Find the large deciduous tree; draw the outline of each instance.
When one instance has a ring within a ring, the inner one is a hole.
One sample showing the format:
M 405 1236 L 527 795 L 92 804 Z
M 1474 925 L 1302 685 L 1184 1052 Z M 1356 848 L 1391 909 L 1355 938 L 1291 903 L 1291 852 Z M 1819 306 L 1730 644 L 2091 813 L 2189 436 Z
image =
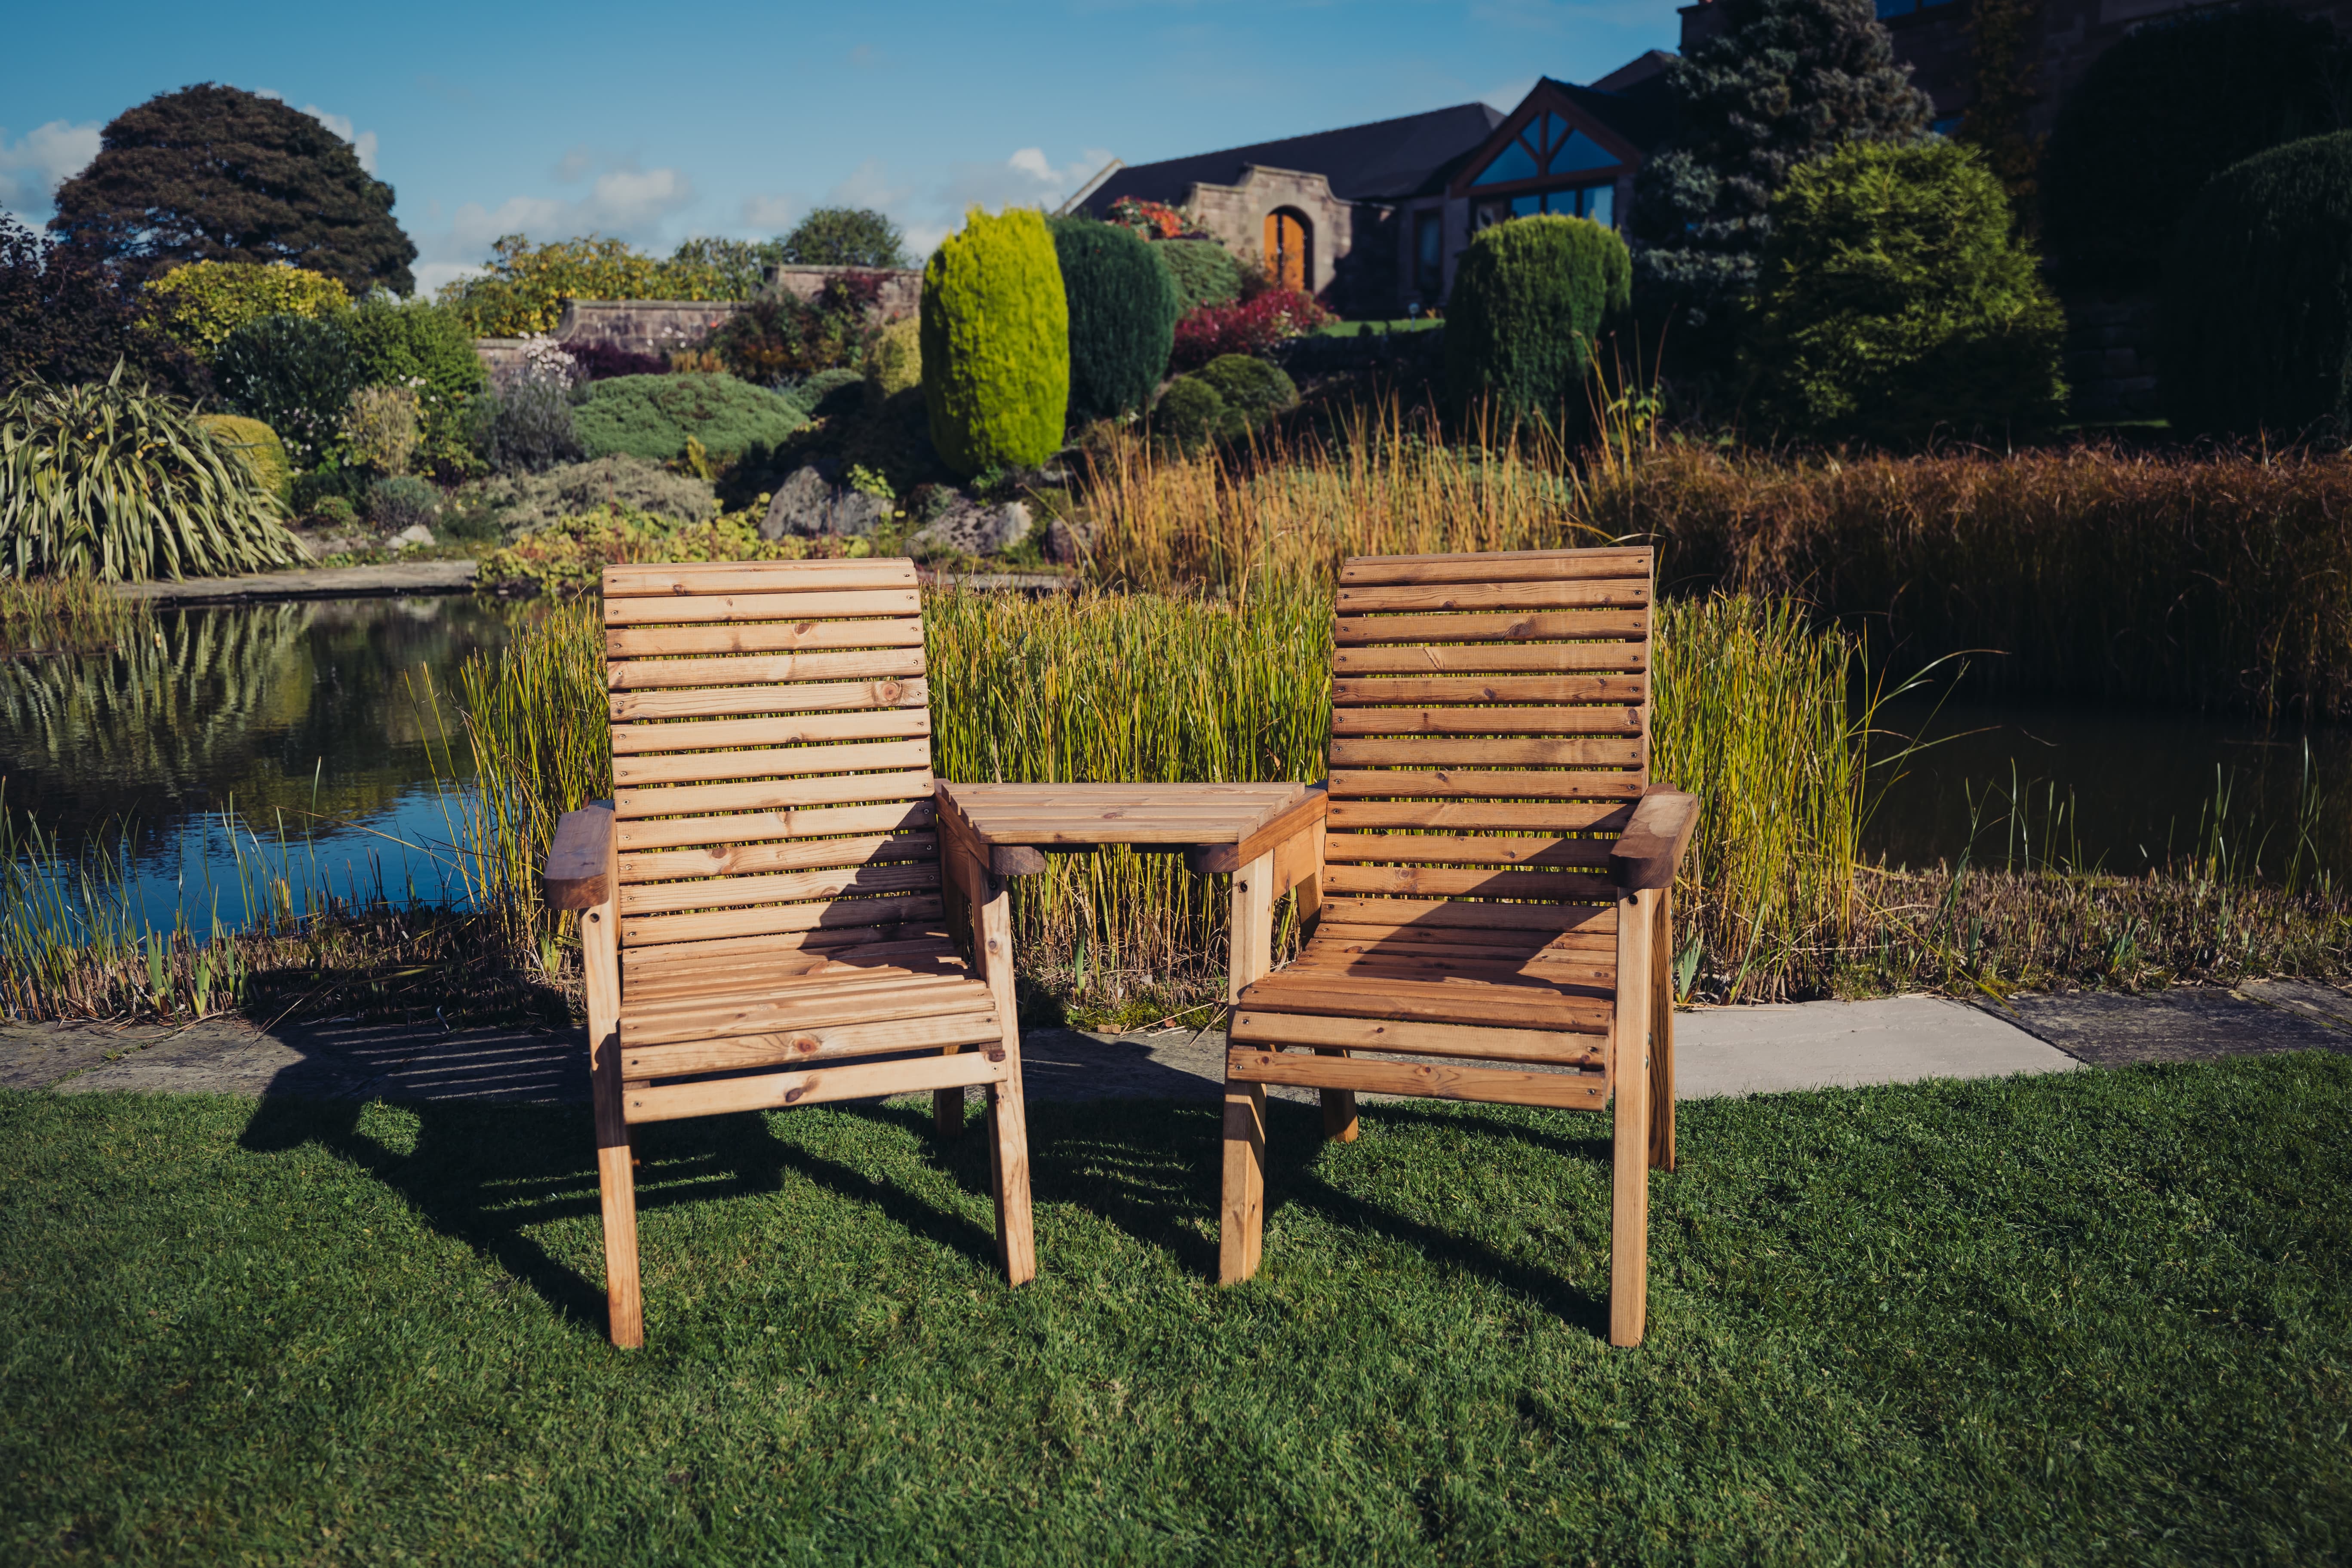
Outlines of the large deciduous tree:
M 1667 328 L 1670 352 L 1685 365 L 1713 368 L 1727 363 L 1770 227 L 1769 204 L 1797 166 L 1856 142 L 1916 142 L 1929 132 L 1933 106 L 1893 57 L 1891 41 L 1870 0 L 1717 0 L 1727 25 L 1666 68 L 1677 121 L 1667 145 L 1643 165 L 1637 177 L 1633 215 L 1636 307 L 1643 320 Z
M 123 113 L 103 129 L 100 153 L 84 171 L 59 188 L 52 230 L 140 279 L 189 260 L 286 262 L 335 278 L 358 295 L 380 286 L 408 294 L 416 249 L 392 216 L 394 191 L 362 170 L 353 148 L 315 118 L 278 101 L 231 87 L 203 83 L 157 97 Z
M 782 259 L 790 265 L 898 268 L 908 266 L 901 233 L 897 225 L 879 212 L 863 208 L 826 207 L 812 210 L 782 241 Z

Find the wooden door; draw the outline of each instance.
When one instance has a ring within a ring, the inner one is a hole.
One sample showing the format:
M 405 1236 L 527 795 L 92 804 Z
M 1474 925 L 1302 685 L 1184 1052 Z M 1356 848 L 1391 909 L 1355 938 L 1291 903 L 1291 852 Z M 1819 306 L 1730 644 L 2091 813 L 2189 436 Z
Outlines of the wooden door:
M 1311 291 L 1307 226 L 1297 214 L 1285 210 L 1267 214 L 1264 223 L 1264 254 L 1268 277 L 1279 287 L 1304 291 Z

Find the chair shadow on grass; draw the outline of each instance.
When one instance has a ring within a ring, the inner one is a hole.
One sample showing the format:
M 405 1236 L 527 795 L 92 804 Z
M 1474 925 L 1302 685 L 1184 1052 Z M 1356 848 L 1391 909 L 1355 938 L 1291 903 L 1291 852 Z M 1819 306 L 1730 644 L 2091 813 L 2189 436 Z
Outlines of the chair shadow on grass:
M 269 1096 L 260 1100 L 239 1141 L 250 1152 L 284 1152 L 314 1143 L 396 1191 L 433 1229 L 468 1247 L 532 1289 L 568 1324 L 602 1336 L 606 1318 L 600 1268 L 587 1274 L 549 1252 L 530 1231 L 553 1221 L 599 1216 L 592 1121 L 585 1106 L 513 1106 L 445 1100 L 402 1103 L 418 1127 L 414 1151 L 404 1152 L 362 1130 L 363 1103 Z M 1202 1280 L 1215 1277 L 1222 1142 L 1220 1105 L 1195 1101 L 1032 1106 L 1031 1178 L 1036 1202 L 1084 1209 Z M 750 1113 L 644 1126 L 638 1132 L 637 1205 L 641 1215 L 718 1199 L 778 1193 L 794 1174 L 988 1270 L 998 1265 L 992 1231 L 915 1193 L 782 1139 L 765 1114 Z M 1334 1186 L 1314 1169 L 1325 1148 L 1317 1109 L 1277 1100 L 1268 1103 L 1267 1216 L 1296 1205 L 1366 1236 L 1402 1243 L 1441 1266 L 1488 1279 L 1591 1333 L 1606 1332 L 1606 1303 L 1550 1272 L 1507 1257 L 1474 1238 L 1411 1218 Z M 938 1137 L 927 1106 L 861 1104 L 833 1109 L 906 1133 L 924 1163 L 973 1195 L 990 1192 L 988 1134 L 979 1116 L 957 1138 Z M 1481 1133 L 1526 1139 L 1563 1158 L 1607 1165 L 1608 1139 L 1573 1140 L 1522 1124 L 1486 1124 Z M 1368 1137 L 1391 1127 L 1451 1121 L 1445 1115 L 1391 1103 L 1371 1110 Z
M 1216 1232 L 1196 1223 L 1219 1214 L 1222 1171 L 1222 1108 L 1218 1104 L 1033 1107 L 1031 1160 L 1034 1191 L 1040 1203 L 1066 1203 L 1097 1215 L 1142 1245 L 1161 1248 L 1194 1277 L 1213 1279 L 1218 1266 Z M 1316 1168 L 1326 1149 L 1318 1108 L 1276 1099 L 1267 1102 L 1266 1212 L 1269 1222 L 1288 1206 L 1311 1211 L 1349 1230 L 1409 1246 L 1437 1265 L 1489 1279 L 1578 1328 L 1601 1336 L 1607 1332 L 1607 1300 L 1545 1269 L 1514 1259 L 1467 1236 L 1412 1218 L 1333 1185 Z M 1480 1135 L 1523 1140 L 1559 1158 L 1608 1169 L 1612 1150 L 1609 1136 L 1576 1138 L 1522 1122 L 1481 1122 Z M 1367 1138 L 1413 1126 L 1459 1126 L 1452 1115 L 1392 1101 L 1368 1110 Z

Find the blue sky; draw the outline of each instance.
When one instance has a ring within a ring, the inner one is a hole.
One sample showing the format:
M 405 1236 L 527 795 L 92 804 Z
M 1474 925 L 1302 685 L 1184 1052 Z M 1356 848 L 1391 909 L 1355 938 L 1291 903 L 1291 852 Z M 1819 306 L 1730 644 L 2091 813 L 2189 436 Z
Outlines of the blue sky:
M 971 205 L 1055 203 L 1112 154 L 1137 163 L 1482 100 L 1507 107 L 1541 74 L 1586 82 L 1651 47 L 1675 47 L 1675 0 L 1093 0 L 1020 5 L 908 0 L 890 5 L 503 5 L 433 1 L 383 12 L 270 3 L 226 8 L 131 1 L 95 13 L 50 5 L 20 14 L 0 55 L 0 205 L 42 222 L 57 183 L 88 162 L 106 120 L 154 94 L 208 79 L 275 94 L 331 124 L 398 193 L 396 215 L 422 252 L 415 272 L 427 289 L 482 261 L 494 237 L 519 229 L 539 239 L 596 231 L 663 250 L 688 234 L 774 236 L 815 204 L 879 206 L 925 250 Z

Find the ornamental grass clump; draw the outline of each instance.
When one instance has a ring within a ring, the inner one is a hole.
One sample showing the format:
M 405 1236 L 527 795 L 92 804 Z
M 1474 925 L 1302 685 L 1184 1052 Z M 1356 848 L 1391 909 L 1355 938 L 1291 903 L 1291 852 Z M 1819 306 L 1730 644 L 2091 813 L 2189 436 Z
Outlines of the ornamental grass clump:
M 989 470 L 1035 468 L 1061 446 L 1071 392 L 1069 312 L 1054 242 L 1041 213 L 1017 208 L 992 216 L 975 206 L 961 231 L 944 240 L 925 268 L 920 308 L 920 344 L 924 392 L 933 445 L 950 468 L 967 477 Z
M 106 381 L 65 388 L 27 381 L 0 398 L 0 576 L 30 577 L 78 573 L 110 580 L 228 574 L 295 564 L 303 555 L 285 526 L 279 498 L 236 449 L 205 430 L 187 405 L 129 379 L 120 365 Z

